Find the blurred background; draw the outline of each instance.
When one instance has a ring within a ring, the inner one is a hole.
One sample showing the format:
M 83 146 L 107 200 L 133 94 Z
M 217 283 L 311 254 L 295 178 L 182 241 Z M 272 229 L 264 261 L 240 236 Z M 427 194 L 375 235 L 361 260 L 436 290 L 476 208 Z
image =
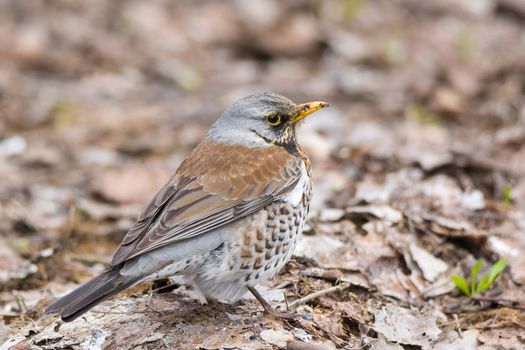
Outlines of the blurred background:
M 513 282 L 525 283 L 524 259 L 508 247 L 525 248 L 525 240 L 516 234 L 525 232 L 525 3 L 521 0 L 373 0 L 204 1 L 0 0 L 0 283 L 0 308 L 4 308 L 5 321 L 15 319 L 24 311 L 12 298 L 13 291 L 22 291 L 28 308 L 52 294 L 60 293 L 101 269 L 144 205 L 165 182 L 222 111 L 234 100 L 257 91 L 275 91 L 296 101 L 325 100 L 332 106 L 309 119 L 301 129 L 300 142 L 312 159 L 316 184 L 311 219 L 333 220 L 343 208 L 359 204 L 388 204 L 428 228 L 429 212 L 472 225 L 466 230 L 501 234 L 484 257 L 504 256 L 523 270 L 513 270 Z M 467 256 L 479 258 L 479 250 L 448 255 L 425 240 L 427 249 L 453 266 Z

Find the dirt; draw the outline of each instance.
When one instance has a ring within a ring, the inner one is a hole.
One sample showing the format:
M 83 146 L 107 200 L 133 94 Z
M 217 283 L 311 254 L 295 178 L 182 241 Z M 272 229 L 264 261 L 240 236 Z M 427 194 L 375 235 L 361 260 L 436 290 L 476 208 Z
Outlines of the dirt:
M 226 1 L 79 1 L 7 0 L 0 4 L 0 272 L 0 349 L 19 349 L 521 349 L 525 348 L 525 93 L 525 11 L 519 0 L 364 1 L 360 0 Z M 233 305 L 205 302 L 183 285 L 166 286 L 166 281 L 138 286 L 99 306 L 72 323 L 63 323 L 53 315 L 42 315 L 43 306 L 101 271 L 144 206 L 204 135 L 208 127 L 233 100 L 256 91 L 276 91 L 298 102 L 325 100 L 332 106 L 309 118 L 300 129 L 299 141 L 311 159 L 314 175 L 314 197 L 307 227 L 292 261 L 280 275 L 259 288 L 270 303 L 284 311 L 292 304 L 294 320 L 267 316 L 249 295 Z M 476 261 L 486 262 L 479 275 L 485 277 L 496 260 L 505 258 L 509 265 L 486 292 L 469 299 L 450 282 L 452 274 L 468 278 Z

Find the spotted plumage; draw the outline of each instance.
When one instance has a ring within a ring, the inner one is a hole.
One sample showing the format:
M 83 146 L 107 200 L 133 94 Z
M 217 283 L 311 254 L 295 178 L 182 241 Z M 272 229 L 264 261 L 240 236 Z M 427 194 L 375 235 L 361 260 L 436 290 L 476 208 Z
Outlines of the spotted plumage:
M 301 119 L 327 105 L 320 102 L 297 105 L 278 94 L 265 93 L 246 97 L 232 104 L 210 129 L 206 137 L 181 165 L 175 174 L 150 202 L 123 240 L 106 271 L 46 308 L 46 312 L 58 312 L 64 320 L 71 321 L 102 301 L 135 284 L 148 279 L 178 276 L 199 288 L 206 297 L 228 302 L 236 301 L 248 290 L 255 294 L 264 306 L 269 307 L 253 287 L 260 282 L 271 278 L 280 271 L 291 257 L 304 225 L 311 197 L 311 168 L 308 159 L 296 141 L 295 129 Z

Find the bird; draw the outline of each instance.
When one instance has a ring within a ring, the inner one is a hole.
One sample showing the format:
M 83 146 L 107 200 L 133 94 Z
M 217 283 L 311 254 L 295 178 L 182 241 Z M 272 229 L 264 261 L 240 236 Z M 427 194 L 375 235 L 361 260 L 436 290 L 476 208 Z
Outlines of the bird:
M 180 165 L 174 174 L 152 199 L 123 239 L 104 272 L 53 302 L 44 309 L 44 313 L 56 313 L 66 322 L 72 321 L 103 301 L 132 286 L 145 281 L 178 276 L 201 291 L 205 298 L 225 303 L 233 303 L 250 291 L 261 304 L 265 311 L 272 313 L 276 312 L 254 287 L 261 282 L 270 279 L 280 271 L 291 258 L 304 227 L 312 195 L 311 163 L 296 139 L 296 130 L 306 117 L 329 105 L 320 101 L 297 104 L 285 97 L 271 92 L 264 92 L 250 95 L 233 102 L 211 126 L 203 139 Z

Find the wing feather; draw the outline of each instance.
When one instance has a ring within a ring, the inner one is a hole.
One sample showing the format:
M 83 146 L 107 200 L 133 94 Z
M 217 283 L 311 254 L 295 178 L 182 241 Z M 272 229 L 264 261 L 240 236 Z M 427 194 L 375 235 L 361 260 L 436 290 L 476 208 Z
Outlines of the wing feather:
M 111 266 L 115 266 L 129 259 L 166 245 L 172 243 L 200 235 L 254 213 L 291 191 L 298 183 L 304 168 L 302 159 L 295 157 L 280 147 L 249 148 L 237 145 L 215 144 L 203 141 L 181 165 L 174 176 L 157 194 L 148 205 L 135 224 L 128 233 L 114 255 Z

